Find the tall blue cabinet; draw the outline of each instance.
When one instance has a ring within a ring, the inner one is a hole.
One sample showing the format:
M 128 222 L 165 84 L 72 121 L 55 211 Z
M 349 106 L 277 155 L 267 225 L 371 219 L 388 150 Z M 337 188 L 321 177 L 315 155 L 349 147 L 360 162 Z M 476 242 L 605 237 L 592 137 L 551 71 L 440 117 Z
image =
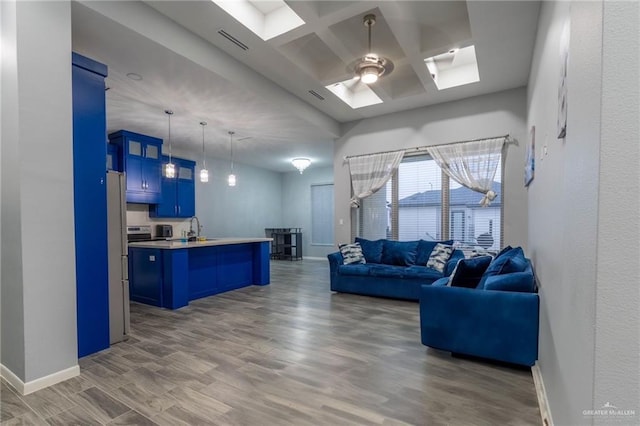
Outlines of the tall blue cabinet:
M 78 54 L 72 53 L 73 142 L 75 245 L 76 265 L 78 357 L 82 357 L 109 347 L 110 343 L 109 333 L 107 219 L 106 172 L 105 159 L 107 154 L 106 139 L 106 127 L 105 78 L 107 74 L 107 66 Z

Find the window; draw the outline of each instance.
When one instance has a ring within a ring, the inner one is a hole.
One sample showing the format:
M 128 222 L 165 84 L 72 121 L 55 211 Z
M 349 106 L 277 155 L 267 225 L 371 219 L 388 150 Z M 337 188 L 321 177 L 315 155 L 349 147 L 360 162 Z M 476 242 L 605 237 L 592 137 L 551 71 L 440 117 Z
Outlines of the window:
M 322 185 L 311 185 L 311 213 L 312 219 L 311 240 L 311 244 L 320 245 L 333 245 L 334 235 L 334 188 L 333 184 L 324 184 Z
M 440 240 L 453 239 L 464 250 L 480 249 L 499 250 L 501 246 L 502 201 L 501 174 L 501 162 L 494 179 L 493 190 L 498 195 L 489 207 L 484 208 L 479 205 L 482 195 L 464 187 L 448 178 L 429 155 L 421 155 L 405 156 L 396 173 L 380 191 L 362 201 L 358 216 L 358 236 L 369 239 L 387 238 L 405 241 L 422 239 L 427 240 Z

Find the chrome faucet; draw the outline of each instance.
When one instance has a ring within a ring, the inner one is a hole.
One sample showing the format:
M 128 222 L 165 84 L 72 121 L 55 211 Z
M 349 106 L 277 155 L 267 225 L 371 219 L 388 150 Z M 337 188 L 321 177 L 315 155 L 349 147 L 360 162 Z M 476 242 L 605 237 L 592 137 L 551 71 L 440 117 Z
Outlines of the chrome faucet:
M 188 236 L 193 237 L 195 233 L 195 237 L 198 238 L 200 237 L 201 227 L 199 220 L 196 215 L 190 218 L 190 226 Z M 197 228 L 196 227 L 196 232 L 194 232 L 193 227 L 193 222 L 194 218 L 196 220 Z

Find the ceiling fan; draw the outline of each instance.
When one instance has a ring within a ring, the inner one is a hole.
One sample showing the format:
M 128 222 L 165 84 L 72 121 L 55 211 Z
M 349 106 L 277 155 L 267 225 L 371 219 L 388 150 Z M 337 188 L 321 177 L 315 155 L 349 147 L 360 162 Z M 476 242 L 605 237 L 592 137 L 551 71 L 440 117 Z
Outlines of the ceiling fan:
M 360 58 L 350 67 L 354 70 L 356 77 L 360 79 L 360 81 L 366 84 L 371 84 L 376 82 L 382 76 L 390 74 L 394 68 L 394 64 L 390 59 L 382 57 L 372 52 L 371 45 L 371 28 L 376 22 L 376 14 L 368 14 L 364 16 L 363 21 L 364 26 L 368 28 L 368 52 L 364 57 Z

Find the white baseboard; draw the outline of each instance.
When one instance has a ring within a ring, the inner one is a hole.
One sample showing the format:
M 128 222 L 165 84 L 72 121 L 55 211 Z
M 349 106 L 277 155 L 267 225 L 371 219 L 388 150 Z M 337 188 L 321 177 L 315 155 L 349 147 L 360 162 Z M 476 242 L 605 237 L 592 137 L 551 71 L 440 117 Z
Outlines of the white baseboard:
M 27 395 L 79 375 L 80 373 L 80 369 L 78 365 L 73 366 L 69 368 L 51 374 L 25 383 L 9 369 L 0 363 L 0 376 L 4 379 L 22 395 Z
M 542 426 L 553 426 L 554 424 L 552 418 L 541 372 L 537 362 L 531 369 L 537 397 L 541 414 Z
M 315 257 L 305 256 L 304 255 L 303 260 L 322 260 L 327 261 L 327 258 L 325 257 Z

